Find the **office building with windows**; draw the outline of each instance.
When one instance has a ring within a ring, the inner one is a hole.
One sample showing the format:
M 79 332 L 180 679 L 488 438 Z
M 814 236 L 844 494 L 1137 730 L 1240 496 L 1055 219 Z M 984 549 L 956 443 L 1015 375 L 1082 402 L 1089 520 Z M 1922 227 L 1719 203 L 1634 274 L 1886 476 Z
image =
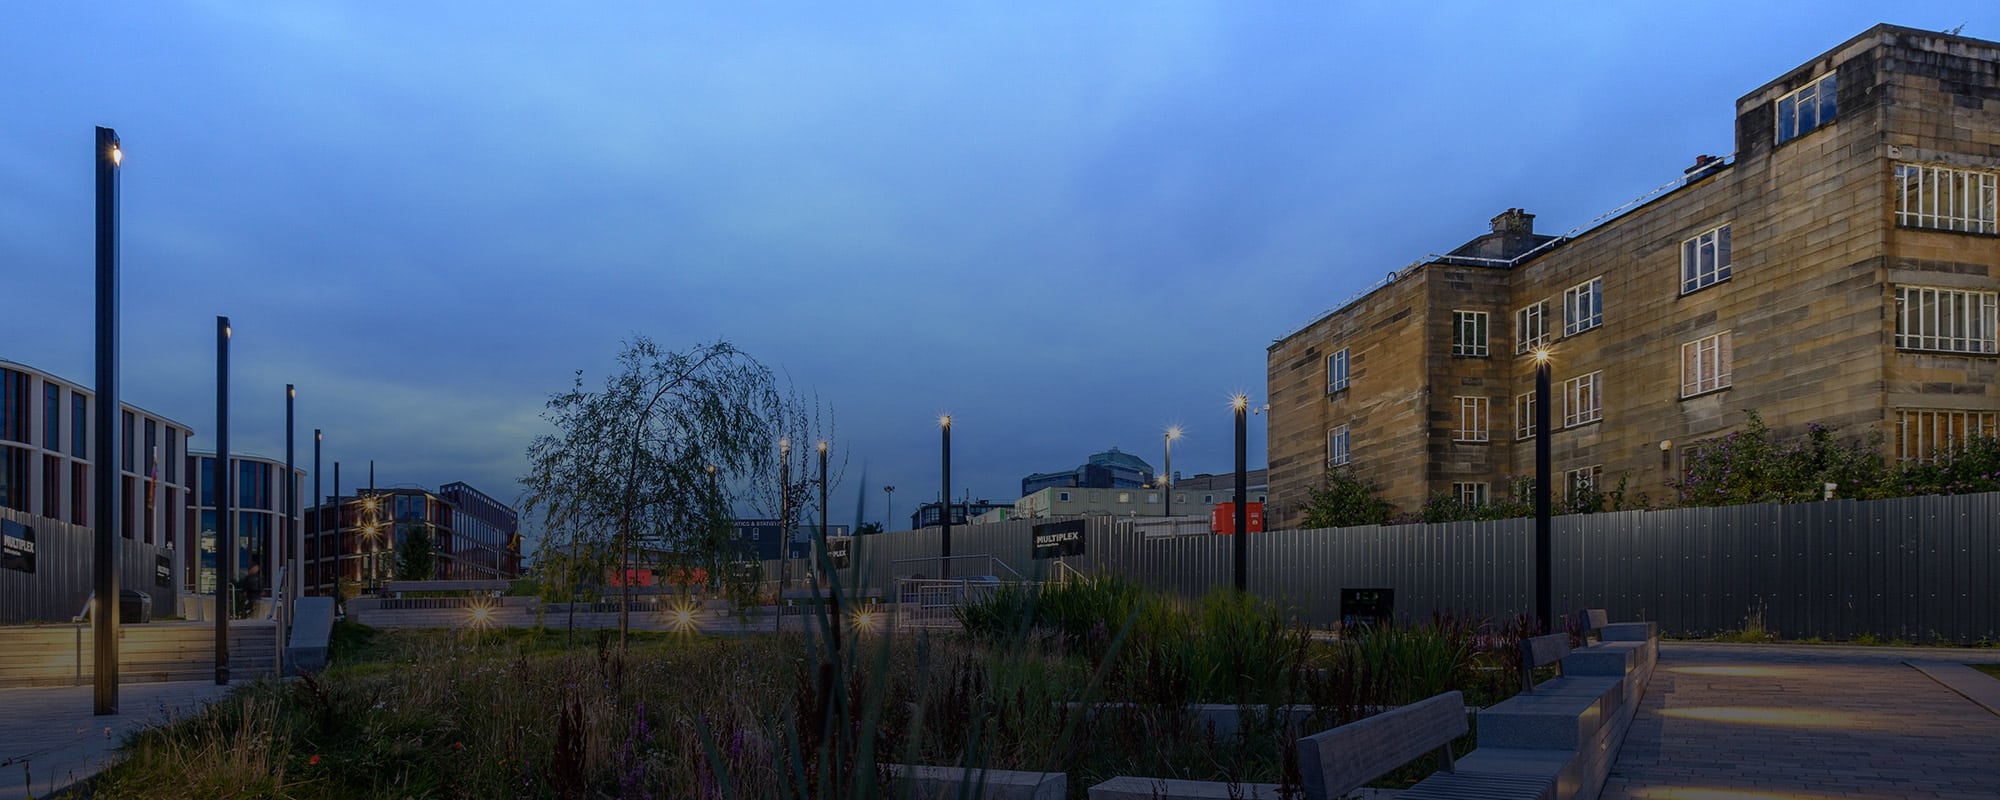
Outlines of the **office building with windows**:
M 242 577 L 253 563 L 259 567 L 261 585 L 266 593 L 280 577 L 279 569 L 298 562 L 302 553 L 301 515 L 297 507 L 302 503 L 306 471 L 296 468 L 292 471 L 293 491 L 290 500 L 284 495 L 284 462 L 251 454 L 231 454 L 231 536 L 236 540 L 237 553 L 232 574 Z M 186 457 L 185 470 L 192 479 L 183 529 L 189 533 L 176 546 L 180 553 L 177 565 L 184 577 L 183 592 L 211 596 L 215 590 L 218 566 L 215 453 L 195 451 Z
M 1090 455 L 1085 463 L 1072 470 L 1033 474 L 1022 478 L 1022 496 L 1030 495 L 1043 488 L 1133 488 L 1150 485 L 1155 477 L 1154 469 L 1143 459 L 1113 447 L 1108 450 Z
M 1534 353 L 1545 350 L 1552 370 L 1550 421 L 1555 488 L 1624 481 L 1629 495 L 1669 496 L 1689 450 L 1740 428 L 1754 409 L 1778 436 L 1797 435 L 1813 422 L 1857 436 L 1879 431 L 1888 457 L 1919 460 L 2000 423 L 1996 303 L 2000 287 L 2000 227 L 1996 227 L 1996 182 L 2000 184 L 2000 43 L 1880 24 L 1736 100 L 1734 155 L 1698 158 L 1684 176 L 1596 225 L 1558 237 L 1534 233 L 1533 216 L 1513 208 L 1493 218 L 1491 231 L 1452 251 L 1393 272 L 1388 280 L 1274 343 L 1267 352 L 1273 521 L 1297 525 L 1306 495 L 1334 467 L 1348 467 L 1404 510 L 1447 492 L 1475 504 L 1504 491 L 1508 480 L 1534 473 Z
M 514 510 L 462 482 L 454 482 L 433 493 L 420 488 L 359 489 L 354 495 L 330 497 L 306 514 L 303 556 L 306 595 L 332 595 L 343 580 L 357 591 L 377 588 L 388 581 L 402 578 L 398 558 L 416 536 L 429 540 L 432 570 L 418 579 L 465 580 L 513 579 L 519 576 L 518 516 Z
M 0 507 L 80 526 L 91 527 L 93 464 L 96 429 L 94 392 L 77 383 L 15 362 L 0 360 Z M 190 476 L 184 471 L 183 454 L 193 431 L 189 426 L 130 404 L 121 403 L 120 478 L 121 536 L 165 548 L 180 546 Z

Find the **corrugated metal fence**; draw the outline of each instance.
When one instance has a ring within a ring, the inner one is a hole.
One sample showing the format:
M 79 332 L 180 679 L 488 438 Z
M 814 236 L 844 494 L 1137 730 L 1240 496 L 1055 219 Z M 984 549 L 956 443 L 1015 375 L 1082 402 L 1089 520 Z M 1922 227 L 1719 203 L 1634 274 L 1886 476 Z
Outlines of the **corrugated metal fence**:
M 93 530 L 7 509 L 0 509 L 0 518 L 34 529 L 35 571 L 30 573 L 0 567 L 0 624 L 46 621 L 66 621 L 82 610 L 92 590 L 92 566 L 94 558 Z M 166 555 L 171 559 L 174 551 L 124 538 L 120 539 L 120 588 L 147 591 L 153 598 L 154 616 L 175 614 L 175 589 L 156 585 L 157 556 Z
M 1605 607 L 1613 620 L 1655 620 L 1669 633 L 1705 634 L 1760 625 L 1787 638 L 1851 639 L 1867 634 L 1880 638 L 1967 643 L 2000 641 L 2000 493 L 1973 495 L 1575 515 L 1554 518 L 1553 581 L 1557 611 Z M 1434 611 L 1507 617 L 1530 609 L 1533 520 L 1520 520 L 1271 532 L 1250 535 L 1249 590 L 1293 606 L 1303 620 L 1324 626 L 1337 618 L 1340 588 L 1394 588 L 1397 615 L 1422 618 Z M 1233 581 L 1233 539 L 1222 535 L 1149 540 L 1110 517 L 1088 521 L 1083 553 L 1059 559 L 1078 571 L 1115 573 L 1161 591 L 1192 597 Z M 936 578 L 937 528 L 855 538 L 843 586 L 856 579 L 890 596 L 892 579 L 915 572 Z M 1032 559 L 1033 521 L 1013 521 L 953 529 L 953 554 L 990 554 L 1030 578 L 1050 574 L 1051 562 Z

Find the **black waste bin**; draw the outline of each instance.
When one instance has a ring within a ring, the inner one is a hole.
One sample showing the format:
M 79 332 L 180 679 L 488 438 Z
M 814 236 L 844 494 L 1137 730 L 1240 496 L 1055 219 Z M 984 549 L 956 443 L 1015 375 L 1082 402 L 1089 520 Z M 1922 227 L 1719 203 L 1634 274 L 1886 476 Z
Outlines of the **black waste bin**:
M 150 623 L 152 616 L 152 597 L 148 593 L 133 589 L 123 589 L 120 593 L 120 624 Z

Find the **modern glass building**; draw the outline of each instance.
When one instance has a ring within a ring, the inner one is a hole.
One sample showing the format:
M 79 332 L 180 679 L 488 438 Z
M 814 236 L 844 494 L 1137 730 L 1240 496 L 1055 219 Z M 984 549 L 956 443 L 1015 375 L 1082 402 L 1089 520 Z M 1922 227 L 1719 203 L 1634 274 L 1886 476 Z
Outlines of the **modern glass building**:
M 284 462 L 258 456 L 232 454 L 232 537 L 236 540 L 237 558 L 234 574 L 242 576 L 252 564 L 258 565 L 266 591 L 277 578 L 279 569 L 299 559 L 302 552 L 302 516 L 296 508 L 286 509 L 282 479 Z M 193 478 L 191 502 L 185 507 L 187 540 L 177 545 L 183 554 L 180 560 L 188 593 L 213 595 L 218 567 L 216 538 L 215 453 L 196 453 L 187 456 L 186 470 Z M 294 498 L 303 498 L 305 471 L 293 468 Z

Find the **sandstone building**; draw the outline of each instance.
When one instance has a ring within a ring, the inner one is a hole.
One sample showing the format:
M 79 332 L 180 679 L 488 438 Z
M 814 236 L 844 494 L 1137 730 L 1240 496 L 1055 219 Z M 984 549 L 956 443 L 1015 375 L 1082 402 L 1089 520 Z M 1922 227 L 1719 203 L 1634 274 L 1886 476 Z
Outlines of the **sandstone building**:
M 1533 216 L 1514 208 L 1494 218 L 1490 232 L 1451 252 L 1396 271 L 1382 285 L 1277 341 L 1267 353 L 1273 522 L 1296 526 L 1308 491 L 1333 466 L 1349 466 L 1404 510 L 1444 492 L 1478 503 L 1534 471 L 1532 351 L 1546 346 L 1553 366 L 1550 416 L 1555 490 L 1587 481 L 1664 499 L 1689 447 L 1737 429 L 1753 409 L 1782 437 L 1817 422 L 1850 432 L 1879 431 L 1891 458 L 1919 459 L 1974 432 L 1994 433 L 2000 417 L 2000 388 L 1996 388 L 1996 290 L 2000 290 L 2000 230 L 1996 228 L 1996 184 L 2000 182 L 2000 43 L 1880 24 L 1737 100 L 1733 156 L 1700 159 L 1682 180 L 1589 230 L 1560 238 L 1533 233 Z

